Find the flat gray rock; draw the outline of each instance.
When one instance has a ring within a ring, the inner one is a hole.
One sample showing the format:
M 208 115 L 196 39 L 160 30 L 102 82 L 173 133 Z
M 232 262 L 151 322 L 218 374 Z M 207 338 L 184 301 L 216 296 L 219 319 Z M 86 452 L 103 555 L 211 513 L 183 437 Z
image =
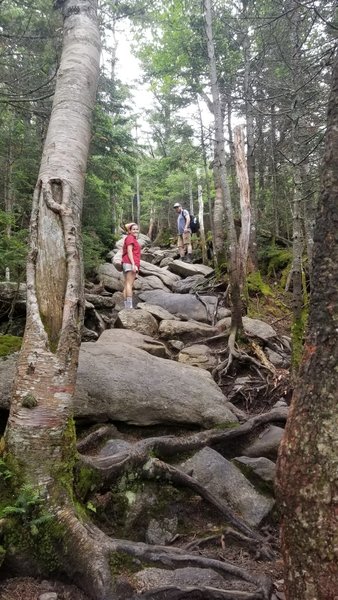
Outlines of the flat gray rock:
M 276 331 L 268 324 L 264 322 L 257 319 L 252 319 L 248 317 L 243 317 L 243 326 L 246 333 L 250 336 L 257 337 L 265 341 L 266 341 L 277 336 Z M 217 323 L 217 327 L 222 331 L 223 331 L 230 327 L 231 321 L 230 316 L 225 318 L 221 318 Z
M 213 315 L 215 310 L 217 299 L 213 296 L 203 296 L 204 305 L 198 298 L 191 294 L 165 293 L 158 290 L 151 292 L 143 292 L 139 294 L 139 298 L 144 302 L 160 306 L 168 311 L 172 314 L 186 320 L 191 319 L 202 322 L 208 323 L 212 322 Z M 217 312 L 217 317 L 221 319 L 229 314 L 228 309 L 219 308 Z
M 154 276 L 158 277 L 167 288 L 172 289 L 175 283 L 180 280 L 179 276 L 172 273 L 171 272 L 151 263 L 141 260 L 140 267 L 140 275 L 146 277 L 150 276 Z
M 154 316 L 145 310 L 141 311 L 134 309 L 122 309 L 118 314 L 114 327 L 119 328 L 127 329 L 139 332 L 145 335 L 151 336 L 155 336 L 158 330 L 158 323 Z
M 99 338 L 98 343 L 107 345 L 123 343 L 145 351 L 154 356 L 161 358 L 170 358 L 167 350 L 164 344 L 160 341 L 136 331 L 117 329 L 110 329 L 104 331 Z
M 249 471 L 255 475 L 259 478 L 267 483 L 273 483 L 275 479 L 276 471 L 276 464 L 272 461 L 267 458 L 263 457 L 252 458 L 244 456 L 233 458 L 234 463 L 239 465 L 240 469 L 242 464 L 245 470 L 245 471 Z
M 159 326 L 159 336 L 164 339 L 178 339 L 182 341 L 191 341 L 203 339 L 218 334 L 218 329 L 204 323 L 191 321 L 172 321 L 162 320 Z
M 210 492 L 218 499 L 229 503 L 235 510 L 239 512 L 245 521 L 250 525 L 254 527 L 258 526 L 269 513 L 274 505 L 274 500 L 260 494 L 254 487 L 245 477 L 240 470 L 214 450 L 207 447 L 197 453 L 181 465 L 182 469 L 200 482 Z
M 183 294 L 192 292 L 199 284 L 203 283 L 205 279 L 204 276 L 205 275 L 198 274 L 186 277 L 185 279 L 181 279 L 176 282 L 173 287 L 173 293 L 179 293 Z
M 222 589 L 225 588 L 225 581 L 222 576 L 211 569 L 205 568 L 205 569 L 193 567 L 189 567 L 173 570 L 150 567 L 136 573 L 132 576 L 138 586 L 143 590 L 149 590 L 166 586 L 181 587 L 201 587 L 205 586 Z
M 168 265 L 168 269 L 173 273 L 186 277 L 198 274 L 205 276 L 211 275 L 215 271 L 210 267 L 202 264 L 198 264 L 188 263 L 184 261 L 180 260 L 175 260 Z
M 258 437 L 243 450 L 243 455 L 250 457 L 265 457 L 270 459 L 274 461 L 277 459 L 278 448 L 284 433 L 284 429 L 273 425 L 269 425 Z
M 98 421 L 107 420 L 120 421 L 142 426 L 157 424 L 192 424 L 207 428 L 219 423 L 238 421 L 229 409 L 225 397 L 208 372 L 172 361 L 155 357 L 142 350 L 123 343 L 104 343 L 101 338 L 99 342 L 82 344 L 80 352 L 77 382 L 74 403 L 75 415 L 87 420 Z
M 179 320 L 178 316 L 173 315 L 168 311 L 159 306 L 154 305 L 143 302 L 139 302 L 136 309 L 140 309 L 149 313 L 159 320 Z
M 185 347 L 178 355 L 178 361 L 184 364 L 189 364 L 189 365 L 209 370 L 215 367 L 217 363 L 217 359 L 213 354 L 208 346 L 203 344 L 197 344 Z

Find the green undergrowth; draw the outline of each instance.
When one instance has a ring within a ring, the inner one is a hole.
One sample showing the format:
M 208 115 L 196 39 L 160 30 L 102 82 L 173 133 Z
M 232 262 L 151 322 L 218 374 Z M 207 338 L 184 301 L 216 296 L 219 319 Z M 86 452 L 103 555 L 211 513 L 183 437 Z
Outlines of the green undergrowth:
M 5 357 L 11 354 L 20 350 L 22 343 L 22 338 L 18 336 L 8 335 L 0 335 L 0 357 Z

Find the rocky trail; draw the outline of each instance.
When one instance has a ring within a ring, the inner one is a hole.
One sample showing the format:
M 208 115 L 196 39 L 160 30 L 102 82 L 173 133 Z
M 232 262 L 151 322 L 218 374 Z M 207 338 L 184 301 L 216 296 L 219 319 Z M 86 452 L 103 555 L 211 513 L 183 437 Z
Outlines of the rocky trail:
M 97 281 L 86 285 L 86 310 L 74 405 L 78 436 L 77 493 L 96 526 L 108 533 L 116 551 L 116 599 L 150 598 L 154 600 L 284 599 L 278 539 L 278 515 L 274 495 L 275 462 L 288 411 L 287 401 L 289 380 L 290 340 L 262 320 L 243 317 L 245 337 L 239 363 L 225 366 L 226 335 L 231 320 L 225 292 L 217 281 L 212 268 L 199 264 L 189 264 L 177 259 L 176 250 L 151 247 L 150 240 L 141 235 L 143 249 L 140 273 L 135 286 L 135 309 L 127 310 L 123 307 L 123 277 L 110 261 L 100 265 Z M 86 596 L 68 584 L 27 579 L 7 580 L 0 584 L 0 599 L 81 600 Z M 14 353 L 0 363 L 0 415 L 2 430 L 5 425 L 17 357 Z M 0 285 L 0 299 L 3 306 L 17 293 L 16 311 L 19 323 L 24 311 L 24 285 L 18 290 L 5 283 Z

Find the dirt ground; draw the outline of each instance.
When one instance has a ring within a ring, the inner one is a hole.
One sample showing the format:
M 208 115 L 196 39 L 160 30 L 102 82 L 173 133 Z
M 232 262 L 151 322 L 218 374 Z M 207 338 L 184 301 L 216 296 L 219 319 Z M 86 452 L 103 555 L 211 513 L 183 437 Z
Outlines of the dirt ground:
M 91 600 L 85 594 L 76 587 L 72 585 L 62 583 L 58 581 L 33 579 L 29 577 L 22 577 L 18 578 L 12 578 L 0 582 L 0 600 L 38 600 L 42 594 L 53 592 L 57 594 L 57 600 Z

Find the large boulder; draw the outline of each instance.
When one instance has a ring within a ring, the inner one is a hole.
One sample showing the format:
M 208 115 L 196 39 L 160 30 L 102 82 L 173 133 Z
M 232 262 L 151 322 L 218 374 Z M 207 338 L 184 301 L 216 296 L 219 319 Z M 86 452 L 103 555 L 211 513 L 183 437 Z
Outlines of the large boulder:
M 143 276 L 148 277 L 149 275 L 154 276 L 154 275 L 162 280 L 163 284 L 170 289 L 172 289 L 175 283 L 180 280 L 179 276 L 172 273 L 171 272 L 151 263 L 141 260 L 140 267 L 140 275 Z
M 167 293 L 159 291 L 149 292 L 142 292 L 138 295 L 141 300 L 148 303 L 157 305 L 167 310 L 172 314 L 186 320 L 190 319 L 207 323 L 211 322 L 215 311 L 217 298 L 213 296 L 203 296 L 203 303 L 195 296 L 191 294 Z M 221 319 L 228 315 L 228 310 L 221 307 L 217 311 L 218 318 Z
M 238 421 L 227 405 L 226 399 L 209 373 L 201 369 L 183 365 L 176 362 L 155 357 L 144 351 L 124 343 L 113 343 L 102 335 L 99 342 L 82 344 L 80 354 L 74 405 L 76 416 L 88 420 L 95 421 L 106 420 L 121 421 L 141 426 L 170 423 L 176 423 L 209 427 L 219 423 Z
M 154 356 L 162 358 L 171 358 L 165 346 L 161 341 L 153 339 L 152 337 L 143 334 L 139 332 L 126 329 L 109 329 L 104 331 L 100 337 L 100 343 L 106 344 L 106 345 L 123 343 L 145 351 Z
M 168 265 L 168 269 L 173 273 L 177 274 L 183 277 L 186 277 L 198 274 L 205 276 L 210 276 L 215 271 L 210 267 L 202 264 L 198 264 L 188 263 L 181 260 L 176 260 Z
M 274 505 L 274 500 L 260 494 L 244 476 L 239 469 L 213 449 L 206 447 L 185 462 L 181 467 L 183 470 L 191 475 L 219 500 L 229 503 L 238 512 L 248 524 L 254 527 L 258 526 L 262 521 L 270 512 Z
M 269 340 L 277 336 L 276 331 L 268 324 L 260 320 L 247 317 L 243 317 L 243 324 L 244 330 L 247 335 L 251 337 L 256 337 L 264 341 Z M 225 330 L 229 328 L 231 323 L 231 317 L 227 317 L 218 321 L 217 326 L 221 331 Z
M 203 323 L 192 321 L 182 321 L 162 320 L 159 326 L 159 334 L 162 339 L 178 339 L 185 342 L 188 341 L 196 341 L 219 334 L 217 328 L 211 326 Z
M 217 359 L 208 346 L 203 344 L 195 344 L 195 345 L 184 347 L 186 348 L 182 349 L 178 356 L 178 361 L 184 364 L 189 364 L 189 365 L 209 370 L 213 369 L 217 363 Z
M 237 420 L 223 394 L 208 372 L 194 367 L 182 365 L 177 362 L 155 357 L 129 343 L 114 340 L 120 330 L 106 330 L 98 341 L 85 343 L 81 345 L 74 403 L 74 414 L 77 419 L 93 422 L 108 421 L 121 421 L 140 426 L 159 424 L 179 424 L 211 427 L 219 423 L 233 423 Z M 15 374 L 17 356 L 12 355 L 7 361 L 0 361 L 0 408 L 9 409 L 10 394 Z M 132 335 L 136 340 L 137 333 L 123 330 L 128 338 Z
M 110 291 L 122 291 L 124 287 L 124 282 L 122 273 L 118 271 L 114 265 L 110 263 L 103 263 L 98 268 L 98 276 L 100 280 L 104 287 Z
M 179 318 L 174 315 L 173 315 L 168 311 L 158 306 L 146 303 L 139 302 L 137 305 L 137 308 L 147 312 L 151 314 L 156 318 L 159 320 L 179 320 Z
M 119 313 L 115 323 L 115 328 L 120 328 L 132 330 L 139 332 L 146 335 L 153 336 L 157 334 L 158 328 L 158 323 L 154 316 L 145 310 L 141 311 L 136 310 L 132 309 L 122 309 Z
M 173 292 L 182 294 L 194 292 L 196 288 L 205 281 L 204 275 L 199 274 L 195 274 L 197 275 L 190 276 L 183 279 L 179 279 L 174 285 L 172 289 Z

